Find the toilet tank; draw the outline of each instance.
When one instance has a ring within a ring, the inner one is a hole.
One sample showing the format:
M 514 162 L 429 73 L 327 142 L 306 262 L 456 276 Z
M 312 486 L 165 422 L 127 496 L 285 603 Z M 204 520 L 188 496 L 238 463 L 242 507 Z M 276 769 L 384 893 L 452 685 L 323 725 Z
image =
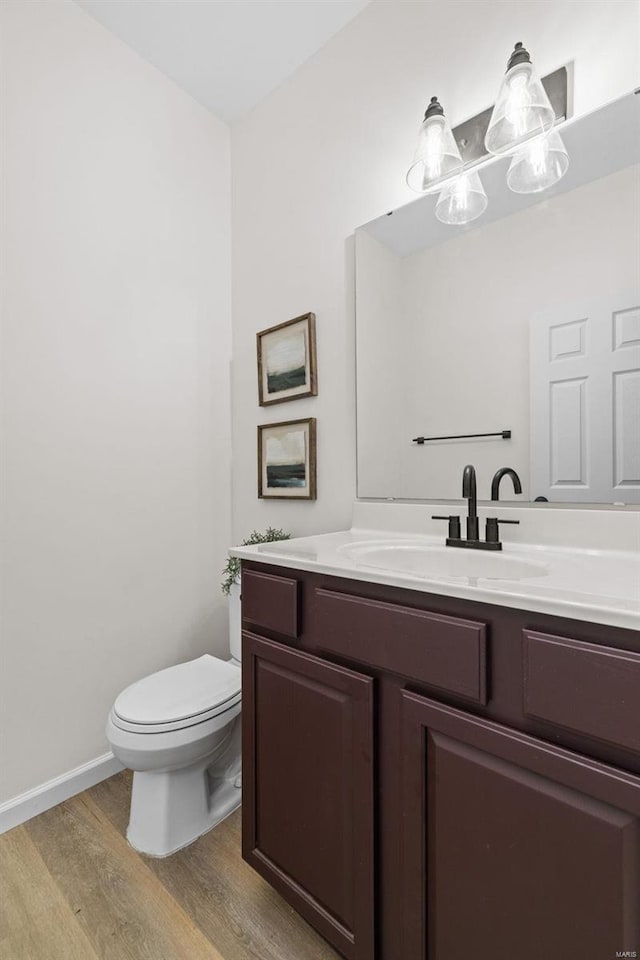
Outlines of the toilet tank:
M 229 596 L 229 635 L 230 655 L 234 660 L 241 661 L 241 606 L 240 585 L 237 583 L 232 585 Z

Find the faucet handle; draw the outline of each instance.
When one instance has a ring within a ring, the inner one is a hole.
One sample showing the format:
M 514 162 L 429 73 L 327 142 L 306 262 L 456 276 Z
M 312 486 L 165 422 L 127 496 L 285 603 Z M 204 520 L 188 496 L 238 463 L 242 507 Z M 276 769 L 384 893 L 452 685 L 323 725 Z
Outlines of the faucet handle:
M 442 515 L 432 515 L 432 519 L 443 520 L 447 520 L 449 525 L 448 530 L 448 539 L 461 539 L 461 530 L 460 517 L 456 515 L 440 516 Z
M 486 542 L 491 543 L 499 543 L 498 528 L 499 524 L 508 524 L 517 525 L 521 522 L 517 520 L 502 520 L 495 517 L 487 517 L 486 522 L 486 532 L 485 534 Z

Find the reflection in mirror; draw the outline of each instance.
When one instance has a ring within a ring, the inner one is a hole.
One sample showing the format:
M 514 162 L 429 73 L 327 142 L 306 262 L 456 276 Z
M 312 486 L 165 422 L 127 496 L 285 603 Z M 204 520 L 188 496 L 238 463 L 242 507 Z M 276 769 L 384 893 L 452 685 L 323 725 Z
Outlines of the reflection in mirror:
M 522 480 L 522 502 L 545 496 L 550 502 L 640 503 L 640 96 L 631 95 L 561 128 L 572 162 L 566 177 L 544 195 L 518 195 L 504 183 L 509 160 L 490 160 L 481 174 L 490 200 L 486 215 L 463 228 L 443 224 L 433 216 L 434 197 L 425 197 L 356 231 L 358 495 L 366 498 L 459 499 L 464 464 L 476 464 L 479 499 L 490 499 L 491 479 L 501 466 L 513 467 Z M 415 442 L 413 438 L 506 432 L 512 436 Z M 510 480 L 501 485 L 502 498 L 514 499 Z

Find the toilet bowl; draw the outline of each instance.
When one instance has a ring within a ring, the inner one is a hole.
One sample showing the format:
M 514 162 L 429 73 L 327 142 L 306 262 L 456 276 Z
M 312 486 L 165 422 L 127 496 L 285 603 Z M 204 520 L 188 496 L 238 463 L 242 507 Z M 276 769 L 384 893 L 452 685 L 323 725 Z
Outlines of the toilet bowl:
M 240 722 L 241 698 L 240 637 L 232 634 L 232 660 L 224 661 L 208 654 L 149 675 L 128 687 L 116 698 L 107 721 L 106 734 L 115 757 L 134 772 L 127 839 L 135 849 L 150 856 L 164 857 L 188 845 L 235 810 L 241 803 L 241 741 Z

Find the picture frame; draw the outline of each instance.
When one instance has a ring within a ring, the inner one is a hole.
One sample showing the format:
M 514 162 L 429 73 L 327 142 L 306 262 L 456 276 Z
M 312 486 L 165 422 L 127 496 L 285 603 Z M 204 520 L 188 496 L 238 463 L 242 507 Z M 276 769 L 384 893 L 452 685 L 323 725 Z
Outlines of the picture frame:
M 260 406 L 266 406 L 291 400 L 317 395 L 317 369 L 315 323 L 315 314 L 310 312 L 256 333 L 259 399 Z
M 316 475 L 316 418 L 303 418 L 295 420 L 258 425 L 257 446 L 258 478 L 258 498 L 263 499 L 314 500 L 317 492 Z

